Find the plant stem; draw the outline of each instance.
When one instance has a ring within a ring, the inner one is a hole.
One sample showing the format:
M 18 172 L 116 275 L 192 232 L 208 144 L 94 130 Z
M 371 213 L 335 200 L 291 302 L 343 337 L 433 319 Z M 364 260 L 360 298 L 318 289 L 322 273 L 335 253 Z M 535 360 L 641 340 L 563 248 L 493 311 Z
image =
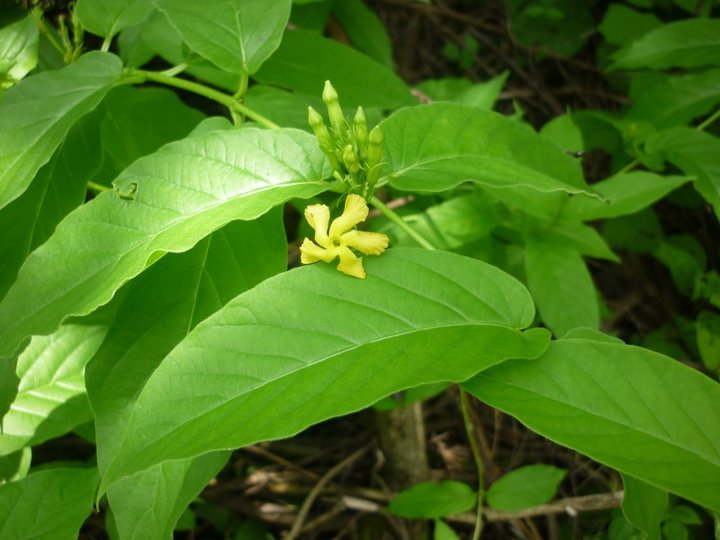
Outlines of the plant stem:
M 108 52 L 110 48 L 112 41 L 113 37 L 112 35 L 108 35 L 104 40 L 101 46 L 100 50 L 103 52 Z
M 102 185 L 92 181 L 88 181 L 87 184 L 87 189 L 96 193 L 100 193 L 105 191 L 109 191 L 111 188 L 107 186 Z
M 697 126 L 696 130 L 702 131 L 704 130 L 717 120 L 720 118 L 720 109 L 717 111 L 708 118 L 703 122 Z
M 429 250 L 435 250 L 435 248 L 432 244 L 419 234 L 411 227 L 396 213 L 376 197 L 372 197 L 370 203 L 382 213 L 382 214 L 399 227 L 412 238 L 422 247 Z
M 467 394 L 463 389 L 459 387 L 461 409 L 465 428 L 477 470 L 478 476 L 478 486 L 477 503 L 476 520 L 472 540 L 479 540 L 481 536 L 483 525 L 483 512 L 484 486 L 485 482 L 484 475 L 484 463 L 481 455 L 479 449 L 475 435 L 475 431 L 470 414 Z
M 41 9 L 36 7 L 32 10 L 32 14 L 33 18 L 41 33 L 43 33 L 48 40 L 49 40 L 51 44 L 60 54 L 65 55 L 65 50 L 58 42 L 52 34 L 46 25 L 43 19 L 43 13 Z
M 158 72 L 147 71 L 138 69 L 127 69 L 125 72 L 125 78 L 123 82 L 133 84 L 147 80 L 188 91 L 200 95 L 217 102 L 223 105 L 232 111 L 236 111 L 264 126 L 272 129 L 276 129 L 280 127 L 269 119 L 240 103 L 230 95 L 202 84 L 191 81 L 185 79 L 177 78 Z

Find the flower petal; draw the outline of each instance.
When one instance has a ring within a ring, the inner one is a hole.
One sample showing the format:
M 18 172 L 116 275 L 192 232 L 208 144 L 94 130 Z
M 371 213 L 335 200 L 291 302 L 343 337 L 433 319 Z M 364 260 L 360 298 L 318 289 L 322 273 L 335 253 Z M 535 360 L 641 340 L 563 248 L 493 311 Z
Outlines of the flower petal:
M 321 204 L 307 206 L 305 210 L 305 217 L 309 224 L 315 231 L 315 240 L 324 247 L 328 247 L 328 229 L 330 218 L 330 210 L 328 206 Z
M 340 246 L 336 249 L 340 259 L 339 263 L 337 266 L 337 270 L 351 276 L 356 277 L 364 280 L 366 276 L 362 263 L 362 259 L 357 257 L 350 249 L 344 246 Z
M 349 194 L 346 199 L 344 210 L 342 215 L 334 220 L 330 227 L 330 237 L 336 238 L 349 230 L 359 223 L 365 220 L 368 214 L 369 210 L 364 198 L 355 194 Z
M 341 244 L 351 247 L 367 255 L 379 255 L 387 248 L 389 241 L 388 237 L 382 233 L 351 230 L 341 236 Z
M 335 258 L 337 254 L 335 249 L 326 249 L 319 246 L 307 238 L 305 238 L 300 248 L 301 256 L 301 262 L 304 264 L 310 264 L 315 262 L 322 261 L 329 263 Z

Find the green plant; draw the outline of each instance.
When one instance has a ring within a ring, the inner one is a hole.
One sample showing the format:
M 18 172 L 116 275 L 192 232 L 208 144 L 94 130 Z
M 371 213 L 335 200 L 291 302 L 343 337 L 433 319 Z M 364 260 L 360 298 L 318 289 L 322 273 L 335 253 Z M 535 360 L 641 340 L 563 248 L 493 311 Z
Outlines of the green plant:
M 531 429 L 621 472 L 627 484 L 623 519 L 652 538 L 698 522 L 697 514 L 675 504 L 666 516 L 668 492 L 715 513 L 720 512 L 720 432 L 718 366 L 717 266 L 697 241 L 664 235 L 649 206 L 678 192 L 720 216 L 719 141 L 710 131 L 717 117 L 720 20 L 698 17 L 661 25 L 626 41 L 610 17 L 603 27 L 618 45 L 608 70 L 652 69 L 630 75 L 633 106 L 619 114 L 581 110 L 556 117 L 537 133 L 525 123 L 490 110 L 507 75 L 478 90 L 449 80 L 426 85 L 447 101 L 421 105 L 387 65 L 389 41 L 356 32 L 359 52 L 309 30 L 287 28 L 292 1 L 228 0 L 79 0 L 69 23 L 51 29 L 39 8 L 14 14 L 0 32 L 0 231 L 0 407 L 3 429 L 0 439 L 0 537 L 72 538 L 95 504 L 108 498 L 108 529 L 118 538 L 168 538 L 190 502 L 227 461 L 230 449 L 292 435 L 320 421 L 365 408 L 401 390 L 458 382 L 465 413 L 468 394 L 515 417 Z M 616 248 L 642 250 L 668 266 L 677 288 L 704 308 L 689 325 L 706 373 L 645 347 L 631 345 L 600 331 L 602 305 L 584 256 L 618 262 Z M 348 194 L 375 207 L 383 217 L 368 222 L 373 238 L 390 237 L 388 251 L 344 240 L 343 246 L 378 255 L 364 260 L 366 279 L 353 279 L 322 263 L 287 270 L 287 240 L 282 206 L 330 208 Z M 97 462 L 31 467 L 31 448 L 77 429 L 97 445 Z M 614 173 L 589 186 L 576 153 L 601 146 L 614 158 Z M 326 89 L 331 140 L 320 130 L 319 95 L 330 78 L 344 106 L 362 111 L 350 120 Z M 192 94 L 220 105 L 227 115 L 208 117 L 177 98 Z M 521 17 L 556 17 L 565 3 L 541 3 Z M 477 536 L 481 530 L 485 487 L 479 456 L 479 490 L 468 497 L 479 502 Z M 421 513 L 449 538 L 444 512 Z M 415 198 L 398 214 L 385 202 L 410 194 Z M 142 68 L 157 55 L 170 65 L 164 72 Z M 88 50 L 87 32 L 103 39 L 99 50 Z M 666 46 L 677 37 L 687 44 L 682 55 Z M 356 16 L 374 17 L 363 4 L 355 2 Z M 53 47 L 38 57 L 38 39 Z

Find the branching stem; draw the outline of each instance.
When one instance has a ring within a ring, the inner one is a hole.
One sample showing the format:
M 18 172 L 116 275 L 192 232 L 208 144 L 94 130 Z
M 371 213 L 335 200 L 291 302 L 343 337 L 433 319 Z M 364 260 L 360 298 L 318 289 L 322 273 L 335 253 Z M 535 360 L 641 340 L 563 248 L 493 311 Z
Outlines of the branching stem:
M 126 69 L 125 76 L 122 82 L 129 84 L 136 84 L 140 82 L 150 81 L 188 91 L 200 95 L 217 102 L 223 105 L 232 111 L 237 112 L 268 128 L 275 129 L 280 127 L 269 119 L 246 106 L 230 95 L 205 85 L 184 79 L 171 76 L 161 72 L 156 72 L 137 69 Z
M 479 540 L 481 536 L 483 525 L 483 504 L 485 488 L 485 476 L 484 463 L 477 442 L 475 434 L 475 428 L 470 414 L 469 405 L 469 400 L 466 392 L 459 386 L 461 408 L 464 425 L 477 470 L 478 478 L 477 508 L 475 525 L 472 540 Z

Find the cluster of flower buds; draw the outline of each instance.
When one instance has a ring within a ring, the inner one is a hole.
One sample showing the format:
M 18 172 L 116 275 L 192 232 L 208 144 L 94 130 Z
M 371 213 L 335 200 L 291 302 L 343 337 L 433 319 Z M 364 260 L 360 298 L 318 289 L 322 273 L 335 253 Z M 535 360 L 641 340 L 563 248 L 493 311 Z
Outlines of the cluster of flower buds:
M 382 153 L 382 133 L 377 125 L 368 132 L 366 118 L 362 107 L 358 107 L 351 124 L 345 117 L 340 106 L 337 92 L 330 82 L 326 80 L 322 98 L 327 108 L 330 125 L 329 130 L 325 123 L 323 117 L 310 106 L 308 120 L 322 150 L 329 160 L 334 170 L 333 175 L 339 181 L 349 184 L 350 191 L 359 194 L 368 201 L 372 196 L 380 174 Z

